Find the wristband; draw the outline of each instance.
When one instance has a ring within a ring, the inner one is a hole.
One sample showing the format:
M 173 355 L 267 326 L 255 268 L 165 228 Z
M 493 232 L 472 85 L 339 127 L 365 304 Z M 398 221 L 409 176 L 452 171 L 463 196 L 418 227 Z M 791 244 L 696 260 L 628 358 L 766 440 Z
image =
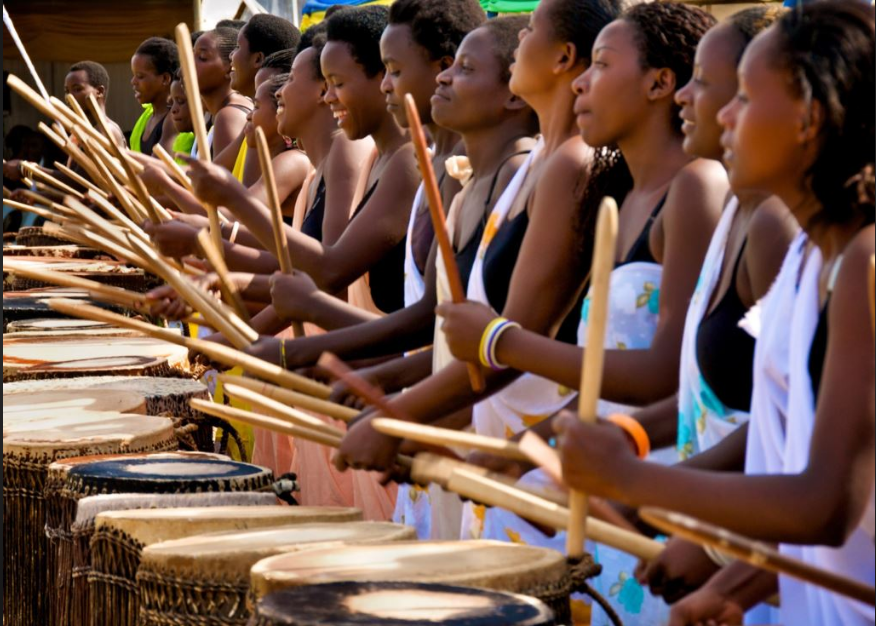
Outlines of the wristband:
M 493 320 L 486 328 L 482 336 L 479 351 L 479 357 L 482 365 L 495 371 L 501 371 L 509 368 L 499 362 L 496 357 L 496 349 L 499 340 L 503 334 L 512 328 L 520 328 L 520 325 L 505 318 L 500 317 Z
M 505 318 L 498 317 L 491 321 L 487 326 L 483 332 L 479 348 L 479 358 L 482 365 L 487 368 L 491 368 L 492 367 L 488 359 L 488 344 L 489 340 L 492 335 L 494 328 L 503 322 Z
M 233 224 L 231 233 L 228 241 L 232 244 L 234 244 L 240 227 L 240 222 L 236 220 Z
M 632 439 L 636 446 L 637 454 L 640 459 L 646 459 L 649 455 L 651 451 L 651 446 L 650 439 L 646 431 L 638 421 L 627 415 L 617 413 L 606 417 L 607 421 L 619 427 Z

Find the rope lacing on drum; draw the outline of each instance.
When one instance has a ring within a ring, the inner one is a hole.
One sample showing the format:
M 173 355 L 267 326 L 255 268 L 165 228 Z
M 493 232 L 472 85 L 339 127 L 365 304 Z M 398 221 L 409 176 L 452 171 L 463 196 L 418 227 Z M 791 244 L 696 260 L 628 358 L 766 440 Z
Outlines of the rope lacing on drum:
M 572 591 L 584 594 L 588 596 L 601 607 L 614 626 L 624 626 L 616 611 L 612 608 L 607 599 L 594 589 L 587 581 L 597 577 L 602 573 L 602 565 L 595 562 L 592 556 L 588 554 L 578 558 L 571 557 L 567 558 L 568 575 L 572 585 Z

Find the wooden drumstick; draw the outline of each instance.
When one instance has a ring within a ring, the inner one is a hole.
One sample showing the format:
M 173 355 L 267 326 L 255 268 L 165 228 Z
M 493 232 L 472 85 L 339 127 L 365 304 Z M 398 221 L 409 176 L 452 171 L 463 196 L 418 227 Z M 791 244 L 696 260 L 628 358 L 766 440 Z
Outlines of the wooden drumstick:
M 604 344 L 607 324 L 611 274 L 614 267 L 618 226 L 618 210 L 616 202 L 607 196 L 602 202 L 599 212 L 591 274 L 591 297 L 587 333 L 587 346 L 585 350 L 579 402 L 579 415 L 582 421 L 593 423 L 597 420 L 597 405 L 601 395 L 604 355 Z M 569 557 L 578 558 L 584 555 L 585 529 L 583 522 L 589 516 L 586 494 L 573 490 L 570 495 L 571 520 L 567 538 L 567 552 Z
M 71 130 L 73 126 L 80 126 L 85 133 L 93 140 L 99 143 L 105 150 L 109 150 L 112 142 L 93 127 L 91 121 L 86 117 L 81 117 L 63 101 L 53 96 L 49 100 L 59 114 L 57 119 L 61 127 Z
M 452 297 L 453 303 L 463 303 L 466 298 L 453 248 L 448 235 L 441 195 L 432 163 L 428 150 L 428 146 L 415 101 L 411 94 L 406 94 L 405 99 L 406 113 L 422 176 L 436 238 L 445 268 Z M 470 381 L 473 391 L 480 393 L 485 390 L 485 380 L 479 364 L 467 363 Z
M 59 190 L 65 194 L 71 195 L 79 200 L 83 200 L 84 196 L 81 192 L 58 180 L 54 177 L 44 171 L 34 163 L 23 161 L 21 164 L 22 169 L 30 172 L 32 178 L 38 179 Z
M 272 220 L 272 225 L 274 233 L 276 254 L 282 273 L 291 275 L 294 271 L 282 217 L 282 208 L 278 193 L 269 147 L 263 129 L 259 127 L 255 131 L 258 154 Z M 304 337 L 304 328 L 300 322 L 292 322 L 293 337 Z
M 244 401 L 278 419 L 299 426 L 322 432 L 334 437 L 340 438 L 344 437 L 344 432 L 324 422 L 317 418 L 287 406 L 277 401 L 245 388 L 232 384 L 227 384 L 222 386 L 224 393 L 230 397 Z
M 88 193 L 94 193 L 105 199 L 108 199 L 108 195 L 102 189 L 61 162 L 56 161 L 54 164 L 56 169 L 75 182 L 86 189 Z
M 50 221 L 54 221 L 59 224 L 63 225 L 69 222 L 70 218 L 43 207 L 38 207 L 8 199 L 4 199 L 4 205 L 8 206 L 8 207 L 33 214 Z
M 386 415 L 401 421 L 409 422 L 413 421 L 402 412 L 388 403 L 382 391 L 368 382 L 358 375 L 335 355 L 327 352 L 322 354 L 318 362 L 319 367 L 324 369 L 343 382 L 357 395 Z
M 118 327 L 141 331 L 152 337 L 189 348 L 229 367 L 241 366 L 245 371 L 281 386 L 324 399 L 328 398 L 331 392 L 331 388 L 321 383 L 293 373 L 261 359 L 217 343 L 190 337 L 184 337 L 174 332 L 140 321 L 70 300 L 52 299 L 48 304 L 53 309 L 74 317 L 108 323 Z
M 371 421 L 373 427 L 379 432 L 395 437 L 428 444 L 449 447 L 455 447 L 486 452 L 492 455 L 518 461 L 528 462 L 529 458 L 522 452 L 516 443 L 505 439 L 484 436 L 470 433 L 386 418 L 377 418 Z
M 863 583 L 811 565 L 802 561 L 785 556 L 766 543 L 753 541 L 740 535 L 682 514 L 667 511 L 655 508 L 643 508 L 640 512 L 641 518 L 656 528 L 697 544 L 712 547 L 721 552 L 765 570 L 778 574 L 786 575 L 856 600 L 870 606 L 876 605 L 876 589 Z
M 156 144 L 153 148 L 153 155 L 157 156 L 170 172 L 185 189 L 191 193 L 194 192 L 193 186 L 190 180 L 180 165 L 174 159 L 160 144 Z
M 14 74 L 9 74 L 7 81 L 7 85 L 42 114 L 52 120 L 60 120 L 61 116 L 55 109 L 50 102 L 31 88 Z
M 270 384 L 257 379 L 227 374 L 219 374 L 217 378 L 224 385 L 232 384 L 245 388 L 282 403 L 286 405 L 328 416 L 341 421 L 348 422 L 358 415 L 360 411 L 325 400 Z
M 208 229 L 204 228 L 198 234 L 197 239 L 206 259 L 211 265 L 219 278 L 221 290 L 227 303 L 232 306 L 240 317 L 245 323 L 250 324 L 249 312 L 237 286 L 231 278 L 230 273 L 222 255 L 217 249 Z
M 90 122 L 85 112 L 82 108 L 80 104 L 72 94 L 68 94 L 65 96 L 65 100 L 71 110 L 81 119 L 86 122 Z

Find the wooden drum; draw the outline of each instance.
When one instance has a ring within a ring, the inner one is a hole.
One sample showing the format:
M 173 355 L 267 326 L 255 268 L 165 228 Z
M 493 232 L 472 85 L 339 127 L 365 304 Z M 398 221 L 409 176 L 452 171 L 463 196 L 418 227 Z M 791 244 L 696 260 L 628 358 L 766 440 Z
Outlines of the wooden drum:
M 171 450 L 177 446 L 172 422 L 165 418 L 94 412 L 81 412 L 73 417 L 63 417 L 4 425 L 3 453 L 4 543 L 4 623 L 10 626 L 29 626 L 48 623 L 47 568 L 48 541 L 45 534 L 46 508 L 44 493 L 49 465 L 56 460 L 84 455 Z
M 270 593 L 291 587 L 330 582 L 400 582 L 435 583 L 512 592 L 539 598 L 554 610 L 559 624 L 569 623 L 571 584 L 566 558 L 556 551 L 536 547 L 489 541 L 430 541 L 378 546 L 358 546 L 325 549 L 282 555 L 263 560 L 253 567 L 251 585 L 256 598 L 262 598 Z
M 10 322 L 4 332 L 15 335 L 15 339 L 51 339 L 76 338 L 114 337 L 144 337 L 143 333 L 134 330 L 124 329 L 108 324 L 79 319 L 67 319 L 37 318 Z
M 63 298 L 72 299 L 117 312 L 126 313 L 125 309 L 112 305 L 105 304 L 92 300 L 88 292 L 80 289 L 55 287 L 51 288 L 11 292 L 12 291 L 3 291 L 3 324 L 4 334 L 10 322 L 39 318 L 64 319 L 71 319 L 66 315 L 58 312 L 48 306 L 47 301 L 52 298 Z
M 117 261 L 103 260 L 69 259 L 46 257 L 30 257 L 15 260 L 17 264 L 24 267 L 31 266 L 37 269 L 50 270 L 88 279 L 97 282 L 129 290 L 143 292 L 147 291 L 148 283 L 146 273 L 142 270 Z M 25 291 L 31 289 L 52 286 L 45 282 L 16 274 L 3 272 L 4 289 L 11 291 Z
M 417 539 L 414 529 L 408 526 L 375 522 L 306 524 L 298 526 L 208 534 L 156 544 L 144 549 L 137 579 L 140 596 L 139 624 L 151 626 L 172 626 L 188 623 L 245 626 L 251 614 L 247 602 L 251 567 L 260 560 L 274 555 L 330 545 L 382 543 Z
M 258 603 L 252 625 L 260 626 L 394 626 L 555 626 L 553 612 L 539 600 L 525 596 L 501 592 L 443 585 L 406 582 L 391 583 L 364 583 L 342 582 L 292 588 L 270 594 Z
M 114 626 L 134 626 L 137 622 L 139 606 L 136 576 L 140 563 L 142 550 L 146 547 L 158 543 L 206 533 L 321 522 L 346 522 L 362 520 L 362 513 L 358 509 L 273 506 L 249 507 L 224 507 L 121 511 L 102 513 L 96 516 L 94 536 L 91 542 L 91 571 L 89 578 L 91 620 L 85 623 L 94 626 L 103 625 L 103 616 L 114 615 Z

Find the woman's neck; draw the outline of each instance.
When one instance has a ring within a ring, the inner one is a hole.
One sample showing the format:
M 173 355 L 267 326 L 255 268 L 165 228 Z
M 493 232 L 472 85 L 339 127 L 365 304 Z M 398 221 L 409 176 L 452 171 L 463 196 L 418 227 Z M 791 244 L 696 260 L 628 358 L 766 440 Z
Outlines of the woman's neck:
M 476 176 L 489 175 L 497 170 L 506 159 L 510 149 L 521 139 L 530 136 L 530 125 L 528 121 L 521 119 L 522 116 L 516 116 L 511 119 L 507 119 L 495 125 L 489 125 L 463 135 L 467 157 Z
M 627 163 L 634 182 L 634 188 L 645 192 L 656 191 L 670 182 L 682 167 L 691 161 L 692 157 L 686 154 L 682 147 L 683 141 L 679 134 L 667 123 L 667 117 L 661 113 L 655 113 L 641 123 L 636 130 L 627 137 L 617 143 Z
M 435 147 L 435 157 L 438 158 L 452 156 L 461 138 L 458 134 L 450 130 L 443 128 L 433 122 L 426 125 L 429 130 L 433 142 Z
M 322 106 L 296 138 L 314 167 L 318 169 L 326 160 L 336 139 L 344 133 L 337 128 L 337 124 L 327 106 Z
M 285 138 L 280 135 L 276 132 L 276 127 L 274 127 L 274 132 L 266 132 L 266 138 L 271 156 L 272 159 L 276 157 L 287 149 Z
M 806 232 L 809 238 L 820 250 L 825 261 L 828 262 L 841 254 L 848 244 L 857 234 L 865 224 L 863 217 L 854 219 L 846 224 L 820 223 L 813 223 L 815 217 L 825 209 L 810 188 L 802 188 L 796 184 L 775 194 L 784 201 L 799 224 Z
M 568 73 L 568 77 L 561 77 L 553 89 L 547 92 L 527 100 L 536 113 L 539 120 L 540 131 L 545 143 L 545 154 L 551 154 L 572 137 L 579 135 L 574 112 L 574 102 L 576 97 L 571 88 L 574 78 L 573 73 Z
M 168 101 L 169 97 L 169 91 L 167 92 L 162 92 L 150 103 L 153 108 L 153 115 L 161 117 L 169 111 Z
M 400 128 L 392 115 L 387 112 L 383 115 L 379 126 L 371 135 L 375 143 L 379 155 L 382 156 L 391 153 L 409 141 L 409 136 L 407 131 Z
M 216 115 L 231 97 L 234 92 L 231 90 L 230 86 L 226 85 L 207 93 L 202 92 L 201 96 L 205 107 L 212 117 Z

